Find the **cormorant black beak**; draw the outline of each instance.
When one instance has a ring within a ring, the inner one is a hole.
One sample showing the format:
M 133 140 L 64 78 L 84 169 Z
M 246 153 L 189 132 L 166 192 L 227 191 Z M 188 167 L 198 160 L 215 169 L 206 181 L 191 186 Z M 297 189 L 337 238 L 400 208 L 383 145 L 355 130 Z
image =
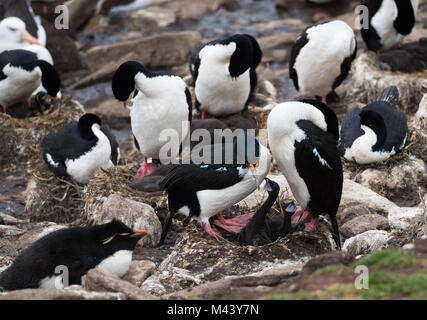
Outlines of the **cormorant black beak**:
M 130 238 L 141 238 L 149 234 L 148 233 L 148 232 L 144 230 L 135 230 L 134 229 L 133 234 L 130 235 Z

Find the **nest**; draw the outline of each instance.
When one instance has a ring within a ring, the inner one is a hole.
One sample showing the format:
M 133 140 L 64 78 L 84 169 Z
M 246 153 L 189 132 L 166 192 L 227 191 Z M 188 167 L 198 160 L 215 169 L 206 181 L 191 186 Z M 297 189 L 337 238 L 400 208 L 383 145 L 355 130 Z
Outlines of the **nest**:
M 385 161 L 362 165 L 347 160 L 343 158 L 343 170 L 346 174 L 346 178 L 365 185 L 375 192 L 401 206 L 414 206 L 420 202 L 420 194 L 422 194 L 427 190 L 423 181 L 425 174 L 418 171 L 419 164 L 414 163 L 415 159 L 421 160 L 425 163 L 427 158 L 425 141 L 420 132 L 414 128 L 410 128 L 408 134 L 406 145 L 403 151 L 391 157 Z M 397 170 L 409 170 L 406 168 L 411 168 L 411 172 L 404 176 L 398 182 L 394 177 Z M 367 179 L 368 175 L 362 174 L 367 170 L 375 172 L 379 171 L 383 174 L 376 173 L 371 176 L 371 178 Z
M 81 218 L 81 213 L 84 205 L 82 198 L 83 187 L 76 184 L 68 180 L 64 180 L 57 177 L 51 172 L 45 164 L 40 164 L 34 170 L 27 186 L 25 206 L 25 213 L 31 222 L 48 221 L 59 223 L 65 223 L 75 225 L 83 225 Z
M 327 225 L 320 221 L 316 232 L 310 233 L 295 233 L 266 245 L 257 247 L 249 246 L 242 246 L 228 240 L 214 238 L 206 234 L 194 220 L 186 227 L 184 232 L 180 234 L 170 255 L 159 265 L 159 271 L 170 271 L 176 268 L 184 269 L 197 278 L 203 278 L 203 282 L 220 280 L 226 276 L 235 276 L 248 274 L 261 271 L 270 266 L 293 261 L 299 261 L 327 252 L 331 250 L 331 244 L 327 236 Z M 194 286 L 193 282 L 186 283 L 174 278 L 172 271 L 171 278 L 161 279 L 162 284 L 169 293 L 183 288 Z
M 374 52 L 365 52 L 358 57 L 352 66 L 352 74 L 353 72 L 351 95 L 354 101 L 366 104 L 376 100 L 385 88 L 392 86 L 396 86 L 399 91 L 399 106 L 401 110 L 410 113 L 415 113 L 423 96 L 427 91 L 427 70 L 419 72 L 408 74 L 400 72 L 393 72 L 385 71 L 379 68 L 377 57 Z
M 156 213 L 161 212 L 166 216 L 167 212 L 167 205 L 166 196 L 163 192 L 149 193 L 141 192 L 128 187 L 135 175 L 137 168 L 134 163 L 129 163 L 129 158 L 125 157 L 121 160 L 122 164 L 113 168 L 103 171 L 89 182 L 85 188 L 83 196 L 84 206 L 83 219 L 89 224 L 94 224 L 98 222 L 98 217 L 102 210 L 102 204 L 107 197 L 112 194 L 116 194 L 124 198 L 144 203 L 149 205 L 155 209 Z
M 0 166 L 4 168 L 8 168 L 12 171 L 16 170 L 16 164 L 23 164 L 29 161 L 29 165 L 33 167 L 38 164 L 43 162 L 41 149 L 40 147 L 41 141 L 45 135 L 67 123 L 77 121 L 84 112 L 83 107 L 77 102 L 68 97 L 53 101 L 54 105 L 49 108 L 45 113 L 35 117 L 20 119 L 0 114 L 0 134 L 3 142 L 0 157 Z

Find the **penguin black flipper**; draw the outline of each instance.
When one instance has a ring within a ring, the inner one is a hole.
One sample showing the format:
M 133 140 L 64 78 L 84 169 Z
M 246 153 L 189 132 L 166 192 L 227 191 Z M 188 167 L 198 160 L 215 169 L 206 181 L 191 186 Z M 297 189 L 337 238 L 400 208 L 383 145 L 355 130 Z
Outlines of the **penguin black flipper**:
M 314 214 L 328 214 L 333 226 L 333 237 L 340 248 L 340 242 L 338 226 L 336 219 L 336 215 L 341 198 L 342 193 L 343 177 L 341 159 L 336 146 L 336 140 L 333 135 L 327 134 L 321 129 L 308 120 L 300 120 L 296 123 L 306 134 L 307 137 L 299 142 L 295 140 L 295 164 L 298 174 L 304 181 L 308 189 L 310 196 L 310 200 L 308 204 L 308 210 Z
M 340 155 L 344 156 L 346 148 L 351 148 L 352 144 L 356 139 L 364 134 L 363 130 L 361 129 L 361 125 L 360 114 L 361 110 L 357 107 L 353 107 L 347 112 L 342 121 L 341 128 L 339 146 Z
M 405 0 L 394 0 L 397 7 L 398 14 L 397 17 L 394 21 L 394 27 L 400 34 L 405 35 L 410 34 L 415 24 L 415 16 L 414 9 L 412 6 L 411 1 Z
M 294 67 L 297 58 L 301 50 L 308 42 L 308 36 L 307 31 L 309 27 L 304 30 L 304 31 L 296 40 L 293 46 L 292 47 L 290 56 L 289 61 L 289 73 L 290 77 L 293 81 L 295 87 L 299 92 L 298 75 Z
M 120 158 L 120 150 L 119 145 L 115 137 L 110 128 L 107 124 L 103 124 L 101 130 L 107 137 L 110 142 L 111 150 L 111 160 L 112 162 L 115 166 L 119 164 Z

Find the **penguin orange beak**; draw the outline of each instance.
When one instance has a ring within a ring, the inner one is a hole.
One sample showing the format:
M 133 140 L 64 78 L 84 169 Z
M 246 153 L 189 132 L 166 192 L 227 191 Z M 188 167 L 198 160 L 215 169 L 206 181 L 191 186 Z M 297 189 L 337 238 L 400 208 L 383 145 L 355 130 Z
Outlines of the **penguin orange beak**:
M 39 41 L 34 37 L 26 30 L 24 29 L 22 32 L 21 36 L 21 40 L 24 42 L 28 42 L 28 43 L 37 45 L 41 45 Z
M 134 230 L 133 234 L 129 236 L 131 237 L 129 238 L 141 238 L 149 234 L 148 233 L 148 232 L 144 230 Z

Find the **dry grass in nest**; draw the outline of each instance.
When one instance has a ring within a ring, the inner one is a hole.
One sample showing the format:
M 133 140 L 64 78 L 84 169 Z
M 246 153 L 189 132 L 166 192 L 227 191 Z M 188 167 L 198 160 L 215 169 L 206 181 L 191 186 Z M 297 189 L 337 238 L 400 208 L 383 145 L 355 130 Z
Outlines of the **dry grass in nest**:
M 405 229 L 399 230 L 392 232 L 389 238 L 388 242 L 388 246 L 397 247 L 401 247 L 408 243 L 412 243 L 415 239 L 420 238 L 425 235 L 427 225 L 427 221 L 421 221 L 416 223 Z
M 267 127 L 267 121 L 270 111 L 260 107 L 249 107 L 247 112 L 249 116 L 253 118 L 256 122 L 256 125 L 258 129 L 266 129 Z
M 87 223 L 91 224 L 95 223 L 94 218 L 96 215 L 95 213 L 102 209 L 103 200 L 112 194 L 116 194 L 124 198 L 144 203 L 153 207 L 156 211 L 160 209 L 167 209 L 166 200 L 166 195 L 161 192 L 151 193 L 147 193 L 132 189 L 128 186 L 133 180 L 136 170 L 136 166 L 133 164 L 129 164 L 126 159 L 122 159 L 123 164 L 107 170 L 104 170 L 89 182 L 85 188 L 83 196 L 84 206 L 84 218 Z
M 23 163 L 30 160 L 32 165 L 38 164 L 42 162 L 42 157 L 40 145 L 43 138 L 48 133 L 57 129 L 63 125 L 78 120 L 84 113 L 83 107 L 69 97 L 65 97 L 59 100 L 55 100 L 54 105 L 43 114 L 39 116 L 21 119 L 15 118 L 1 114 L 0 117 L 0 135 L 3 141 L 2 152 L 0 156 L 0 163 L 3 167 L 7 167 L 10 162 L 17 163 Z
M 226 275 L 241 275 L 259 271 L 265 268 L 265 264 L 281 263 L 279 261 L 292 260 L 313 256 L 331 251 L 331 245 L 328 239 L 325 235 L 326 227 L 323 223 L 319 224 L 320 231 L 311 233 L 294 233 L 276 241 L 263 246 L 256 247 L 252 246 L 243 246 L 231 241 L 222 239 L 217 239 L 211 236 L 207 235 L 197 223 L 194 221 L 187 226 L 184 231 L 177 240 L 172 253 L 162 264 L 159 268 L 166 270 L 175 267 L 182 268 L 195 273 L 204 272 L 209 269 L 213 270 L 204 276 L 205 281 L 214 281 L 222 278 Z
M 352 71 L 353 75 L 350 95 L 354 98 L 352 100 L 366 104 L 376 100 L 384 89 L 390 86 L 396 86 L 399 91 L 399 108 L 403 111 L 411 113 L 415 113 L 423 96 L 427 91 L 427 70 L 420 72 L 408 74 L 400 72 L 391 72 L 379 69 L 377 58 L 374 52 L 367 52 L 360 55 L 352 65 Z
M 83 207 L 82 195 L 83 193 L 83 187 L 78 185 L 71 181 L 58 178 L 51 172 L 45 164 L 41 164 L 35 168 L 28 184 L 26 193 L 27 195 L 25 208 L 25 212 L 31 222 L 46 221 L 50 221 L 58 223 L 65 223 L 75 225 L 82 225 L 81 214 Z

